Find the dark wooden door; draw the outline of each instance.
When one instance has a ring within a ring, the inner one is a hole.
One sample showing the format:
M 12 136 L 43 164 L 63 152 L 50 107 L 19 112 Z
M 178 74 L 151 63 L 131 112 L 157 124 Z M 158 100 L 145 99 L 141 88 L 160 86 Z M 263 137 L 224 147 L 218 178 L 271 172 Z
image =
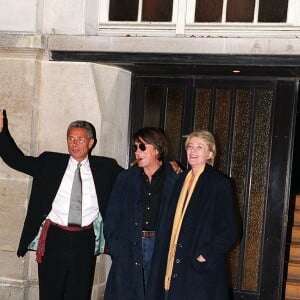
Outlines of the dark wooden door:
M 265 78 L 261 80 L 256 78 L 240 78 L 180 77 L 176 78 L 170 77 L 141 76 L 135 75 L 133 87 L 134 94 L 132 102 L 131 125 L 132 132 L 143 126 L 155 126 L 164 129 L 168 140 L 170 159 L 179 160 L 186 166 L 183 136 L 197 129 L 208 129 L 214 133 L 217 141 L 217 157 L 216 166 L 232 177 L 235 183 L 236 204 L 241 226 L 241 238 L 228 257 L 229 269 L 233 299 L 246 299 L 279 300 L 282 296 L 283 274 L 292 156 L 296 109 L 297 82 L 291 79 Z

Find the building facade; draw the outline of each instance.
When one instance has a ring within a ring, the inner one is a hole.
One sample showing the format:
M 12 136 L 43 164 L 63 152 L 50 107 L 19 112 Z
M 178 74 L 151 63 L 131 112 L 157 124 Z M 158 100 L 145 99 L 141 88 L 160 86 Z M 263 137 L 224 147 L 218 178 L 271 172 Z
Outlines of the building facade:
M 66 152 L 66 127 L 72 120 L 85 119 L 93 123 L 97 131 L 98 142 L 94 153 L 116 158 L 120 165 L 127 167 L 130 160 L 129 145 L 131 132 L 142 125 L 151 124 L 169 128 L 170 138 L 179 145 L 173 150 L 174 158 L 183 160 L 180 135 L 197 127 L 206 127 L 227 136 L 223 141 L 228 147 L 221 150 L 222 158 L 219 166 L 237 179 L 244 175 L 233 172 L 247 162 L 246 181 L 240 183 L 243 188 L 238 201 L 243 223 L 245 241 L 233 255 L 233 290 L 235 299 L 280 299 L 284 275 L 284 265 L 280 265 L 276 277 L 266 280 L 266 274 L 271 270 L 272 263 L 265 259 L 267 250 L 276 245 L 275 263 L 284 261 L 285 227 L 290 189 L 291 165 L 300 69 L 300 2 L 296 0 L 215 0 L 69 0 L 65 1 L 51 0 L 21 0 L 17 2 L 2 0 L 0 14 L 0 104 L 7 112 L 10 130 L 17 143 L 26 154 L 37 155 L 46 150 Z M 37 270 L 34 256 L 31 252 L 23 258 L 17 258 L 16 251 L 30 193 L 31 181 L 29 177 L 10 169 L 0 161 L 0 299 L 13 300 L 38 300 Z M 101 299 L 110 262 L 105 255 L 98 257 L 92 300 Z M 244 151 L 251 154 L 235 158 L 243 163 L 233 165 L 234 154 L 239 152 L 233 146 L 243 132 L 237 128 L 249 128 L 249 138 L 253 143 Z M 168 93 L 164 93 L 156 99 L 167 99 L 165 108 L 156 108 L 147 102 L 147 90 L 151 99 L 156 95 L 153 86 L 170 91 L 175 86 L 173 99 L 168 103 Z M 256 103 L 248 113 L 250 122 L 246 125 L 237 119 L 237 109 L 244 110 L 246 105 L 237 105 L 235 101 L 247 97 Z M 268 244 L 274 220 L 277 216 L 276 243 Z M 197 108 L 195 100 L 191 103 L 186 99 L 207 99 L 212 101 Z M 223 128 L 224 106 L 228 108 L 228 128 Z M 260 148 L 260 140 L 254 140 L 260 133 L 269 142 Z M 282 182 L 272 190 L 276 178 L 271 177 L 278 172 Z M 207 124 L 199 122 L 206 117 L 197 111 L 207 111 Z M 179 128 L 172 132 L 174 115 Z M 264 154 L 255 160 L 255 149 Z M 283 157 L 279 155 L 281 144 L 285 145 Z M 263 178 L 252 187 L 253 178 Z M 259 173 L 251 172 L 253 166 L 257 167 Z M 182 107 L 177 104 L 182 94 Z M 269 298 L 272 289 L 276 298 Z M 158 121 L 153 116 L 163 115 Z M 275 190 L 280 197 L 272 196 Z M 189 115 L 194 121 L 190 124 Z

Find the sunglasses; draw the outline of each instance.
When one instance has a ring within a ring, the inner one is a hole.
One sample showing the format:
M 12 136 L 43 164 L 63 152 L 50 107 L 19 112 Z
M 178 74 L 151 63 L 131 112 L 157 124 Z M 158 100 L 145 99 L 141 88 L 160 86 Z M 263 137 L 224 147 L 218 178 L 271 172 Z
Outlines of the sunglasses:
M 141 151 L 145 151 L 146 149 L 146 144 L 144 143 L 139 143 L 141 144 L 136 144 L 132 145 L 132 149 L 135 153 L 139 148 Z

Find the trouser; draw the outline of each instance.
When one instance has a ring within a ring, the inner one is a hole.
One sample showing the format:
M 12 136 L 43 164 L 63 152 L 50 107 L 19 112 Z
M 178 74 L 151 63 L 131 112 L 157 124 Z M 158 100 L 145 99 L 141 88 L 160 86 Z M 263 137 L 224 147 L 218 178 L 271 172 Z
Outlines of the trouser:
M 95 244 L 95 236 L 93 227 L 82 231 L 70 232 L 53 225 L 51 225 L 48 231 L 45 248 L 45 253 L 42 261 L 38 266 L 40 300 L 86 300 L 90 299 L 95 265 L 95 258 L 94 254 Z
M 143 265 L 144 283 L 144 287 L 146 287 L 146 286 L 150 271 L 152 257 L 154 245 L 155 238 L 153 237 L 143 237 L 142 240 L 143 261 Z

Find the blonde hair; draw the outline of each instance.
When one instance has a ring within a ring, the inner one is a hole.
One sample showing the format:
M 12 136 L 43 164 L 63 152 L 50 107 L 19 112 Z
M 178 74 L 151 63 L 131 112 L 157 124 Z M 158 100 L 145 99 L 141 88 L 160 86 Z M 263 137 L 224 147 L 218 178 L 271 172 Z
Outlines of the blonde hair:
M 189 142 L 190 142 L 191 138 L 195 137 L 203 139 L 207 145 L 209 149 L 212 153 L 212 157 L 207 161 L 207 163 L 213 166 L 216 155 L 216 146 L 215 139 L 212 133 L 206 130 L 198 130 L 200 131 L 195 131 L 183 137 L 186 137 L 185 146 L 186 149 Z

